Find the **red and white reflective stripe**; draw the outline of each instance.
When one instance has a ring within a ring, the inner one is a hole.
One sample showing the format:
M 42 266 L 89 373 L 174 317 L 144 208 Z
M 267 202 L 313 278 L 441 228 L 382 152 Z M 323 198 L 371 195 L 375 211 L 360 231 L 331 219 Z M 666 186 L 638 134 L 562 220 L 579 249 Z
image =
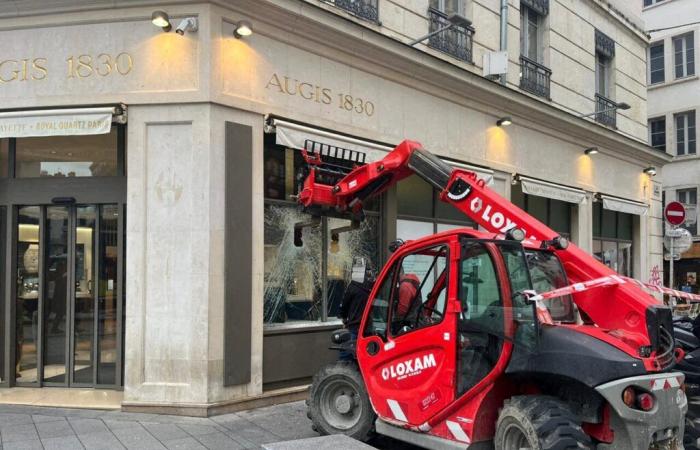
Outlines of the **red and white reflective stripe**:
M 662 390 L 666 390 L 670 388 L 676 388 L 680 387 L 680 380 L 676 377 L 670 377 L 666 378 L 659 378 L 652 381 L 651 384 L 652 391 Z
M 445 422 L 449 430 L 455 439 L 461 442 L 470 443 L 470 439 L 459 423 L 447 420 L 449 421 Z
M 398 401 L 391 399 L 387 399 L 388 405 L 395 419 L 404 422 L 409 422 L 403 411 Z
M 589 290 L 597 288 L 614 286 L 628 283 L 634 283 L 639 287 L 649 292 L 660 293 L 696 302 L 700 302 L 700 295 L 676 290 L 643 282 L 632 278 L 614 275 L 607 276 L 572 284 L 571 285 L 559 288 L 532 296 L 531 299 L 535 302 L 559 297 Z

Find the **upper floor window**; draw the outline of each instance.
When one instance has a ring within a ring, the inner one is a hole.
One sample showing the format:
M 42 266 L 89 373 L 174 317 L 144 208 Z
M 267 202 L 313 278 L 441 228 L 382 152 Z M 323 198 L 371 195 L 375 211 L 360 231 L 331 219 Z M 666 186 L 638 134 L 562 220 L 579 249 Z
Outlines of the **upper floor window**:
M 603 96 L 608 97 L 610 96 L 611 72 L 611 58 L 599 52 L 596 52 L 596 93 Z
M 649 126 L 649 135 L 650 145 L 656 149 L 662 151 L 666 152 L 666 122 L 665 117 L 660 117 L 658 118 L 649 119 L 648 128 Z
M 378 0 L 328 0 L 336 6 L 343 9 L 360 18 L 371 21 L 376 22 L 379 20 L 378 13 Z
M 660 41 L 653 44 L 652 43 L 649 49 L 649 80 L 650 84 L 660 83 L 665 81 L 664 60 L 664 42 Z
M 687 155 L 696 153 L 696 123 L 695 125 L 696 116 L 695 111 L 684 112 L 674 115 L 676 134 L 676 155 Z
M 693 32 L 678 36 L 673 38 L 675 74 L 676 79 L 694 75 L 695 74 L 694 53 L 694 33 Z
M 693 206 L 690 208 L 686 208 L 690 211 L 694 211 L 697 204 L 697 188 L 692 188 L 688 189 L 682 189 L 676 191 L 677 201 L 683 204 Z M 697 235 L 697 224 L 693 223 L 692 225 L 686 225 L 685 227 L 690 231 L 692 235 Z
M 454 13 L 464 15 L 464 0 L 430 0 L 430 8 L 434 9 L 449 15 Z
M 464 15 L 464 0 L 430 0 L 428 13 L 429 19 L 429 31 L 431 33 L 449 26 L 449 28 L 443 31 L 430 36 L 428 43 L 429 46 L 435 49 L 449 54 L 458 59 L 468 62 L 472 62 L 472 53 L 474 29 L 467 24 L 463 25 L 454 25 L 448 20 L 449 14 L 455 14 Z
M 533 61 L 538 62 L 542 62 L 541 39 L 542 19 L 540 15 L 532 9 L 521 3 L 521 38 L 520 42 L 521 54 Z
M 645 7 L 650 6 L 654 4 L 660 3 L 666 0 L 643 0 L 643 4 Z

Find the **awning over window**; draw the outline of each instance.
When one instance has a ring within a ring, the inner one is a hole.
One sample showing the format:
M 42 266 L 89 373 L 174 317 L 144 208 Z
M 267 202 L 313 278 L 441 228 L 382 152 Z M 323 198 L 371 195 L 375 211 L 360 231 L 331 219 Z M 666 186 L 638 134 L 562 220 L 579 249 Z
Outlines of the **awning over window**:
M 21 137 L 56 136 L 79 135 L 89 135 L 106 134 L 110 132 L 113 117 L 117 112 L 117 107 L 102 107 L 96 108 L 59 109 L 49 110 L 30 110 L 7 112 L 0 112 L 0 138 Z
M 582 190 L 544 181 L 534 179 L 522 176 L 519 176 L 523 193 L 552 199 L 577 204 L 584 204 L 586 201 L 586 193 Z
M 371 162 L 381 159 L 394 148 L 372 142 L 350 137 L 335 133 L 273 118 L 272 123 L 276 130 L 276 144 L 291 148 L 299 149 L 303 149 L 306 140 L 310 140 L 351 150 L 359 151 L 365 153 L 367 157 L 366 161 Z
M 304 148 L 305 141 L 310 140 L 351 150 L 359 151 L 365 153 L 367 162 L 372 162 L 381 159 L 395 147 L 384 145 L 323 130 L 278 119 L 272 119 L 271 124 L 275 129 L 276 135 L 276 144 L 291 148 L 300 149 Z M 449 160 L 443 160 L 454 167 L 473 171 L 489 185 L 493 183 L 493 171 Z
M 602 199 L 604 209 L 630 214 L 638 215 L 642 216 L 648 214 L 649 206 L 643 203 L 604 195 L 600 194 L 600 198 Z

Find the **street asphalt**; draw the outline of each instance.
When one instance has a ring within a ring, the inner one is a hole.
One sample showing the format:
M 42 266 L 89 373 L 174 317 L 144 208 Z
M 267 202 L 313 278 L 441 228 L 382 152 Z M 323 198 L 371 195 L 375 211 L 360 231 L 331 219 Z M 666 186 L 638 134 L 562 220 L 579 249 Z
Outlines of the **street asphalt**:
M 274 449 L 295 448 L 277 444 L 272 444 L 317 437 L 306 414 L 306 408 L 303 402 L 286 404 L 206 418 L 196 418 L 177 416 L 129 413 L 114 411 L 36 407 L 28 406 L 0 405 L 0 450 L 33 449 L 71 450 L 76 449 L 220 449 L 234 450 L 243 449 L 262 449 L 264 445 Z M 397 450 L 418 450 L 413 446 L 385 438 L 378 438 L 368 444 L 374 448 Z M 318 445 L 319 441 L 313 440 L 314 448 L 320 450 L 324 447 Z M 343 446 L 340 440 L 337 445 L 328 447 L 340 450 Z

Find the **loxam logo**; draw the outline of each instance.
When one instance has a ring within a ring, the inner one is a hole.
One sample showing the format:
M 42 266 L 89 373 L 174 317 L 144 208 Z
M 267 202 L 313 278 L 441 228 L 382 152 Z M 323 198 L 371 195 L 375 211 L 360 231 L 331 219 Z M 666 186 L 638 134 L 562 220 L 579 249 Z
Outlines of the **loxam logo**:
M 384 380 L 395 379 L 401 380 L 408 377 L 418 375 L 425 369 L 437 366 L 434 354 L 430 353 L 422 357 L 418 357 L 401 362 L 382 369 L 381 375 Z
M 500 212 L 493 212 L 491 204 L 484 207 L 484 201 L 479 197 L 474 197 L 470 202 L 470 210 L 476 214 L 481 213 L 481 218 L 495 229 L 504 234 L 518 225 L 513 221 Z M 527 235 L 527 232 L 524 227 L 520 227 Z

